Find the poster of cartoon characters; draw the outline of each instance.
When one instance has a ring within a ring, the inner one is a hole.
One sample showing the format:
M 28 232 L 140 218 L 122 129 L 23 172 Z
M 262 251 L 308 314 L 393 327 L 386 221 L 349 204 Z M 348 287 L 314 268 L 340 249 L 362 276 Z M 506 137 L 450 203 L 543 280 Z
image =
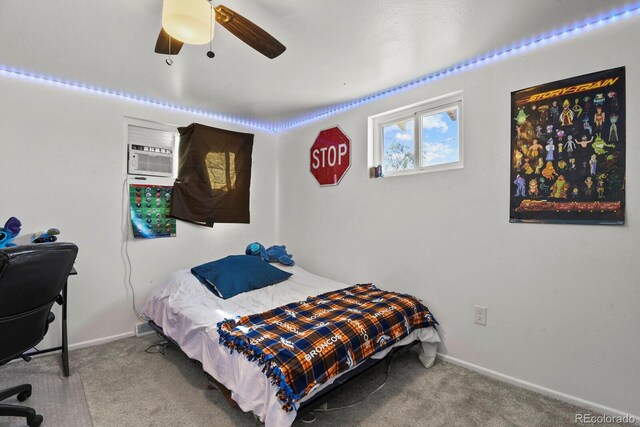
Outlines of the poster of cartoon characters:
M 625 224 L 625 154 L 626 150 L 625 113 L 625 68 L 621 67 L 567 79 L 512 92 L 511 131 L 510 222 L 517 222 L 607 224 Z

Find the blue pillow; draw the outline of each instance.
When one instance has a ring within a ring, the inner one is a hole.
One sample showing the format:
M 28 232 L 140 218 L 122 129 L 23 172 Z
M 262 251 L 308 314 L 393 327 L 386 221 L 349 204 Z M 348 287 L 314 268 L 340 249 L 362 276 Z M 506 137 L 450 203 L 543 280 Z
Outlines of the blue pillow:
M 265 287 L 288 279 L 292 274 L 279 269 L 258 257 L 246 255 L 233 255 L 192 268 L 191 272 L 197 278 L 212 292 L 222 298 L 227 299 L 241 293 Z

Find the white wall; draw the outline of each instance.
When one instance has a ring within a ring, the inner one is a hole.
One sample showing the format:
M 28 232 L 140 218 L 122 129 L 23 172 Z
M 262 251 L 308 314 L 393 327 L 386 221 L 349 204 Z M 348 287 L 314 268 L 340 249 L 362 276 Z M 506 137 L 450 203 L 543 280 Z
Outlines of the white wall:
M 640 88 L 638 84 L 640 31 L 638 17 L 427 85 L 278 136 L 255 132 L 250 225 L 219 224 L 211 230 L 178 222 L 178 238 L 129 242 L 139 309 L 152 288 L 171 271 L 236 252 L 253 240 L 288 244 L 298 263 L 311 271 L 350 283 L 372 281 L 385 288 L 410 292 L 424 299 L 441 323 L 442 353 L 491 370 L 625 412 L 640 414 L 638 373 L 640 309 L 640 263 L 636 261 L 640 236 L 637 162 L 640 125 L 632 119 L 639 116 Z M 72 344 L 131 332 L 135 318 L 131 309 L 131 294 L 125 283 L 122 250 L 122 186 L 125 154 L 123 119 L 128 116 L 181 126 L 196 121 L 247 132 L 231 125 L 52 86 L 1 77 L 0 82 L 1 222 L 13 215 L 22 220 L 24 233 L 56 226 L 62 230 L 61 240 L 76 242 L 80 248 L 77 265 L 80 275 L 70 281 L 70 340 Z M 627 66 L 627 216 L 627 225 L 622 227 L 508 224 L 510 92 L 528 86 L 622 65 Z M 453 171 L 376 180 L 367 178 L 367 116 L 454 91 L 464 89 L 465 129 L 465 169 Z M 319 187 L 309 172 L 309 148 L 320 130 L 338 124 L 352 139 L 352 167 L 338 187 Z M 488 306 L 488 325 L 483 327 L 472 324 L 472 304 Z M 58 337 L 50 333 L 47 344 L 59 343 Z
M 133 265 L 132 279 L 136 292 L 138 310 L 142 306 L 152 288 L 174 270 L 186 268 L 233 253 L 242 253 L 247 244 L 256 240 L 269 243 L 275 240 L 275 136 L 166 110 L 28 81 L 0 78 L 0 157 L 1 161 L 0 218 L 2 224 L 12 215 L 22 220 L 24 233 L 56 227 L 61 229 L 60 241 L 72 241 L 80 247 L 76 265 L 79 275 L 69 281 L 69 336 L 71 345 L 132 332 L 135 319 L 131 306 L 131 292 L 125 284 L 124 263 L 121 253 L 123 242 L 123 185 L 126 155 L 124 128 L 125 115 L 180 126 L 197 122 L 229 129 L 255 133 L 251 190 L 251 224 L 217 224 L 211 229 L 178 221 L 176 238 L 129 241 L 129 251 Z M 49 333 L 42 346 L 59 345 L 60 335 Z
M 316 273 L 349 283 L 373 282 L 384 288 L 409 292 L 423 299 L 441 323 L 442 353 L 496 372 L 627 413 L 640 414 L 638 363 L 640 359 L 640 263 L 637 258 L 640 239 L 639 202 L 640 175 L 638 168 L 640 129 L 639 118 L 640 26 L 637 18 L 626 21 L 452 76 L 281 135 L 279 143 L 278 241 L 290 248 L 299 264 Z M 509 178 L 510 92 L 542 83 L 623 65 L 627 67 L 627 225 L 619 226 L 509 224 Z M 367 178 L 367 116 L 455 91 L 464 89 L 465 169 L 376 180 Z M 337 187 L 320 187 L 309 171 L 309 149 L 320 130 L 339 125 L 352 140 L 352 167 Z M 471 306 L 475 304 L 488 307 L 488 326 L 473 325 Z

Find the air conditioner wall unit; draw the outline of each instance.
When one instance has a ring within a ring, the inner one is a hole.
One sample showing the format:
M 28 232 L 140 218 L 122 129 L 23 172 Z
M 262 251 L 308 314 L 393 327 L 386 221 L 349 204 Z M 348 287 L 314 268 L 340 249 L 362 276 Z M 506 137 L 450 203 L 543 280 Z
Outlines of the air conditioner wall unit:
M 128 174 L 133 175 L 174 177 L 174 152 L 173 148 L 146 145 L 132 144 L 128 144 Z

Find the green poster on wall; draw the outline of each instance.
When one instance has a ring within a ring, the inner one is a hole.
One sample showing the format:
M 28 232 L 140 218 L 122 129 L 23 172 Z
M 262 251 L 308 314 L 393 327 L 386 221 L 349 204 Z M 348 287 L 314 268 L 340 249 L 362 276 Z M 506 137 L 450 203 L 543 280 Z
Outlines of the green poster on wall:
M 176 222 L 175 218 L 170 218 L 169 214 L 171 203 L 171 196 L 172 186 L 167 186 L 140 184 L 133 184 L 129 186 L 131 220 L 134 238 L 144 238 L 149 239 L 163 237 L 176 237 Z

